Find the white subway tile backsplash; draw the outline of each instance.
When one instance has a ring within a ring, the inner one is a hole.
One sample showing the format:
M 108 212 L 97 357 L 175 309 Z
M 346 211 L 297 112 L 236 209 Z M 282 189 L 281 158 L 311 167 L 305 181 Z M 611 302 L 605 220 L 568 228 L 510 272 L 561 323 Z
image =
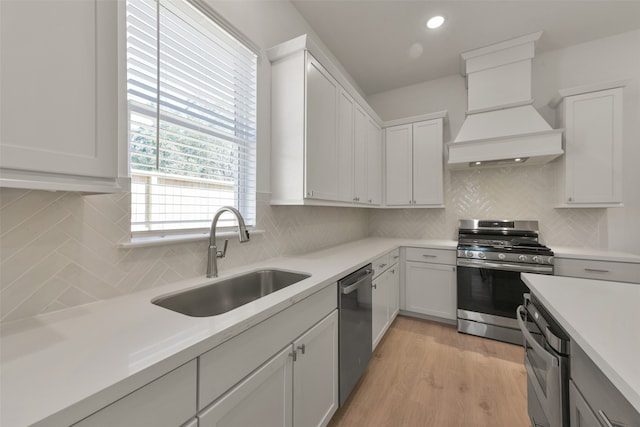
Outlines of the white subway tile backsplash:
M 557 203 L 555 189 L 556 165 L 552 163 L 542 166 L 525 166 L 457 171 L 446 171 L 445 176 L 445 209 L 418 209 L 372 210 L 369 219 L 369 236 L 447 239 L 457 239 L 458 219 L 531 219 L 539 221 L 542 239 L 549 245 L 566 246 L 584 246 L 598 248 L 605 248 L 607 243 L 607 209 L 554 209 Z
M 66 307 L 83 304 L 181 280 L 205 275 L 207 243 L 203 241 L 144 248 L 117 248 L 118 243 L 129 239 L 130 193 L 85 196 L 75 193 L 56 193 L 0 188 L 0 232 L 1 238 L 0 269 L 0 321 L 8 321 Z M 254 234 L 249 243 L 239 244 L 235 237 L 230 238 L 227 258 L 219 260 L 220 269 L 236 267 L 273 257 L 311 251 L 366 237 L 367 233 L 368 214 L 366 210 L 349 208 L 273 207 L 269 205 L 270 194 L 258 194 L 258 228 L 267 231 L 263 234 Z
M 0 188 L 0 321 L 4 322 L 45 312 L 87 303 L 198 276 L 205 276 L 207 245 L 205 241 L 144 248 L 117 248 L 118 243 L 129 239 L 130 193 L 85 196 L 75 193 L 58 193 Z M 269 206 L 269 193 L 257 194 L 258 228 L 266 231 L 262 234 L 254 234 L 248 243 L 240 244 L 235 236 L 230 238 L 227 257 L 218 261 L 220 269 L 232 268 L 278 256 L 305 253 L 369 236 L 456 239 L 458 218 L 501 218 L 536 219 L 540 221 L 542 236 L 549 245 L 607 247 L 607 217 L 605 209 L 554 209 L 555 168 L 553 164 L 540 167 L 504 168 L 445 172 L 445 209 L 365 209 L 299 206 Z

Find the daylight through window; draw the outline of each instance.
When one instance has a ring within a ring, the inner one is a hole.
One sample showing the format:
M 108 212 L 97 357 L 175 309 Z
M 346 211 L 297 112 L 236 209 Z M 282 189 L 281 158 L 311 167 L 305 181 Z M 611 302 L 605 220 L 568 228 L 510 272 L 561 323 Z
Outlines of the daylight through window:
M 226 205 L 235 206 L 241 211 L 248 225 L 255 225 L 256 205 L 256 55 L 239 41 L 186 1 L 174 0 L 127 0 L 127 77 L 131 182 L 132 233 L 162 233 L 208 228 L 216 209 Z M 234 226 L 233 218 L 222 216 L 220 226 Z

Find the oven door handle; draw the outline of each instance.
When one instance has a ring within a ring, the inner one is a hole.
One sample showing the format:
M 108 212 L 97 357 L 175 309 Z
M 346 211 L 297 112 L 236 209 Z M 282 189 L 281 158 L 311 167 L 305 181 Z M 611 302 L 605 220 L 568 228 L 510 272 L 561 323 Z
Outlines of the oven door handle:
M 553 270 L 551 266 L 541 266 L 529 264 L 525 265 L 512 264 L 487 261 L 477 261 L 465 259 L 457 259 L 457 266 L 498 270 L 505 270 L 518 272 L 545 273 L 551 274 Z
M 520 328 L 527 343 L 531 346 L 533 350 L 537 353 L 544 359 L 548 366 L 557 367 L 559 366 L 559 362 L 558 358 L 548 351 L 534 339 L 522 319 L 522 315 L 524 314 L 524 308 L 521 304 L 516 311 L 516 318 Z

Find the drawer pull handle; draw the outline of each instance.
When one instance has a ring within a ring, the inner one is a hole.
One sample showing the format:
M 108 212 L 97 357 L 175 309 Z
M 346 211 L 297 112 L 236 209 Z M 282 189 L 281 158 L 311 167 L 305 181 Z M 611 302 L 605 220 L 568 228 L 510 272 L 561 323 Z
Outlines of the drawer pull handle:
M 399 258 L 399 255 L 396 255 L 394 256 L 393 257 L 394 260 Z
M 607 273 L 610 271 L 608 270 L 603 269 L 585 268 L 584 270 L 589 272 L 602 273 Z
M 604 422 L 607 427 L 628 427 L 624 424 L 613 421 L 610 420 L 603 410 L 598 410 L 598 414 L 600 417 Z
M 388 264 L 385 263 L 383 263 L 379 265 L 379 268 L 383 268 Z
M 431 258 L 436 258 L 437 256 L 438 255 L 426 254 L 421 255 L 424 257 Z

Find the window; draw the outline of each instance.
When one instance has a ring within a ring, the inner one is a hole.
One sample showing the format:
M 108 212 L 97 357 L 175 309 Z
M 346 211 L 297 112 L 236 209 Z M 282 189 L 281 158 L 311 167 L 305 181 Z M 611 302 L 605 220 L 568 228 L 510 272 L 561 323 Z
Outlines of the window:
M 191 3 L 184 0 L 127 0 L 127 80 L 131 181 L 132 234 L 163 234 L 208 229 L 216 209 L 226 205 L 234 206 L 241 211 L 248 225 L 255 225 L 256 207 L 256 54 L 242 42 L 201 10 L 207 10 L 195 0 Z M 234 226 L 234 220 L 222 216 L 220 226 Z

